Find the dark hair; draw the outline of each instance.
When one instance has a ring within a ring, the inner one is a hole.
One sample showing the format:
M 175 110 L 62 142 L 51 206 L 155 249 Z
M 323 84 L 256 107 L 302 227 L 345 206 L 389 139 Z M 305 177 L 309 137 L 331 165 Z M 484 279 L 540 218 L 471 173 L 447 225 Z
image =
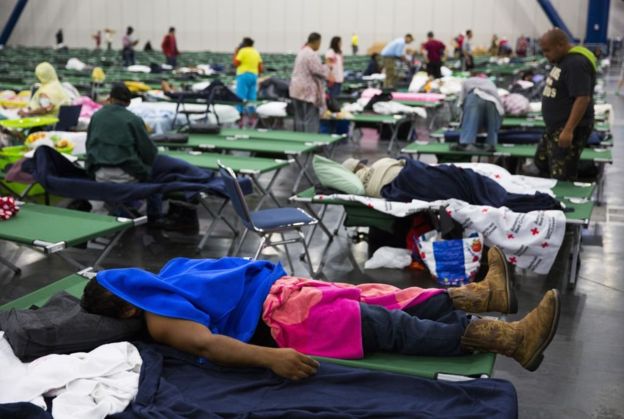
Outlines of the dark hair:
M 316 32 L 313 32 L 309 34 L 307 41 L 308 44 L 316 42 L 321 40 L 321 36 L 320 34 Z
M 341 38 L 338 36 L 333 36 L 330 42 L 330 47 L 334 52 L 338 54 L 342 54 L 342 52 L 340 46 Z
M 244 37 L 241 43 L 241 48 L 248 47 L 253 47 L 254 43 L 254 41 L 252 38 L 248 37 Z
M 408 38 L 414 39 L 412 35 L 413 34 L 407 33 L 405 36 L 405 38 L 410 37 Z
M 98 283 L 95 277 L 89 281 L 84 290 L 81 300 L 81 305 L 83 309 L 90 313 L 116 318 L 124 318 L 126 314 L 133 306 L 124 300 L 114 294 Z
M 375 59 L 375 60 L 379 57 L 379 53 L 374 52 L 374 53 L 371 54 L 371 59 Z
M 175 32 L 175 27 L 170 27 L 169 30 L 169 32 Z
M 132 94 L 128 88 L 123 82 L 118 82 L 113 84 L 110 94 L 110 97 L 117 100 L 125 103 L 129 103 L 132 98 Z
M 468 29 L 467 31 L 466 29 L 466 35 L 472 35 L 472 30 Z
M 127 35 L 132 34 L 134 30 L 132 26 L 128 26 L 126 31 Z
M 433 38 L 434 37 L 434 33 L 431 31 L 430 30 L 427 34 L 428 39 L 429 38 Z

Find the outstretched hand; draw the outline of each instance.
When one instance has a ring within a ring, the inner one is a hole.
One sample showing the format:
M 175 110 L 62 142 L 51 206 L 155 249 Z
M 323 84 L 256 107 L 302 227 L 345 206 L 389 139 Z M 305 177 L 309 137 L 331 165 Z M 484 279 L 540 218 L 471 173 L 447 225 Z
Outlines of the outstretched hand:
M 274 355 L 268 367 L 276 374 L 284 378 L 295 381 L 307 378 L 317 373 L 319 362 L 308 356 L 302 354 L 290 348 L 281 348 L 275 350 Z

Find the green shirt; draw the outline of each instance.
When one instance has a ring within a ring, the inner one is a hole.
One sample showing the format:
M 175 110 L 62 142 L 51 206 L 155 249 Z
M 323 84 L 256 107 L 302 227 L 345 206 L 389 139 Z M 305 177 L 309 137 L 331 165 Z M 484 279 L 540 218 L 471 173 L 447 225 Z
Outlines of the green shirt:
M 118 167 L 139 180 L 147 180 L 151 172 L 151 166 L 157 154 L 157 148 L 149 138 L 142 119 L 135 115 L 124 107 L 119 105 L 110 104 L 105 106 L 94 114 L 89 125 L 86 143 L 86 169 L 92 176 L 100 167 Z

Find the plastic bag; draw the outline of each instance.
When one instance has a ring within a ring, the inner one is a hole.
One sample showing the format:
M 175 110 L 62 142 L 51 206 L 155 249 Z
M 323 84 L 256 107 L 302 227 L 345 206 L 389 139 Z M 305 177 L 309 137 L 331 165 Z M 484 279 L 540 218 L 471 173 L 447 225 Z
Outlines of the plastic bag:
M 479 270 L 483 251 L 483 238 L 480 233 L 469 231 L 464 231 L 464 238 L 447 240 L 442 239 L 439 232 L 434 230 L 421 236 L 416 240 L 420 258 L 425 264 L 438 284 L 445 286 L 460 286 L 472 282 L 475 278 Z

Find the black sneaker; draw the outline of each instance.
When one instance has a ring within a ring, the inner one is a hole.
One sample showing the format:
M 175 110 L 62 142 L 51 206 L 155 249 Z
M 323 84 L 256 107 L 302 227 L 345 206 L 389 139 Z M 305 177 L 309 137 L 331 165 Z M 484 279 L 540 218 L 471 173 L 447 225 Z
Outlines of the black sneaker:
M 485 144 L 483 145 L 483 149 L 485 152 L 489 152 L 492 153 L 496 151 L 496 146 L 492 144 Z
M 179 201 L 170 201 L 168 214 L 161 228 L 168 231 L 175 231 L 193 234 L 197 234 L 199 231 L 199 223 L 197 209 L 195 205 Z
M 92 210 L 92 206 L 89 202 L 88 200 L 72 200 L 67 206 L 68 209 L 76 210 L 84 212 L 89 212 Z
M 453 144 L 450 148 L 451 151 L 465 152 L 469 153 L 473 153 L 481 151 L 476 145 L 472 144 L 466 144 L 456 143 L 458 144 Z

